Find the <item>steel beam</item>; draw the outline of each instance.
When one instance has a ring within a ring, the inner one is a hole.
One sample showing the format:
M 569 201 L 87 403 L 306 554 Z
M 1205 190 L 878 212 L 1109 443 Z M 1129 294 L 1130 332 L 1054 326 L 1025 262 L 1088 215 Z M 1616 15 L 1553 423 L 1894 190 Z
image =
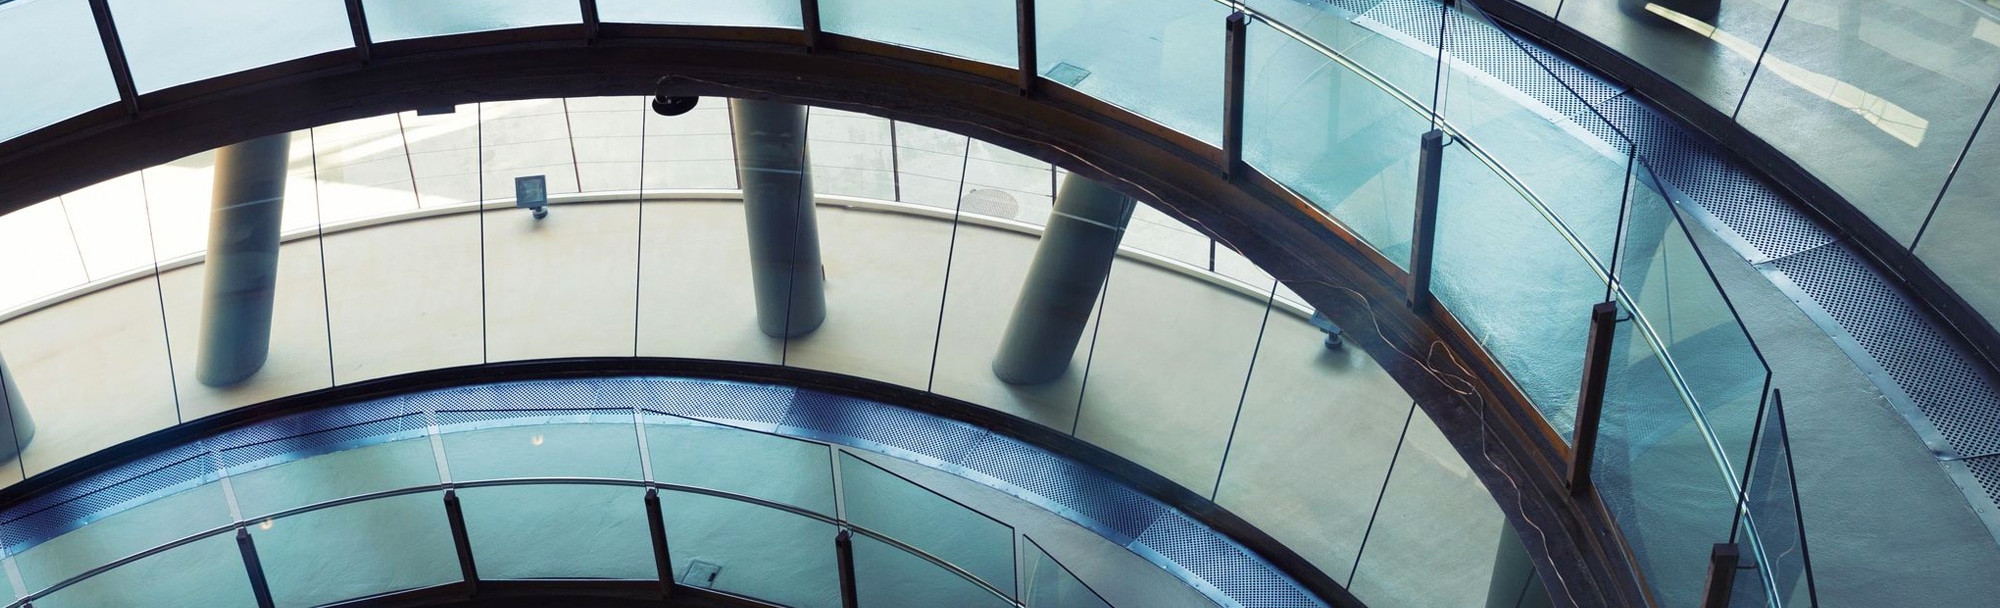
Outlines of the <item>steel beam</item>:
M 1072 174 L 1063 183 L 1005 332 L 1001 348 L 991 367 L 998 378 L 1010 384 L 1037 384 L 1051 381 L 1065 374 L 1106 281 L 1121 240 L 1136 204 L 1133 199 L 1097 181 Z

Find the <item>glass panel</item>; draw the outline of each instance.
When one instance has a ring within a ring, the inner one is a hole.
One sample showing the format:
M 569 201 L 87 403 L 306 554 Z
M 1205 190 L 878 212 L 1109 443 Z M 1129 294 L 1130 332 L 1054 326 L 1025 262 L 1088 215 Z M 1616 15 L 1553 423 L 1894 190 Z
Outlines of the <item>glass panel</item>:
M 1194 228 L 1157 209 L 1149 202 L 1143 202 L 1135 208 L 1122 241 L 1121 247 L 1150 253 L 1200 269 L 1208 269 L 1211 239 Z
M 481 217 L 476 213 L 412 214 L 423 206 L 444 206 L 479 197 L 472 150 L 476 145 L 476 109 L 462 105 L 451 115 L 421 120 L 412 113 L 376 117 L 316 128 L 312 131 L 318 173 L 327 302 L 336 384 L 342 384 L 414 371 L 484 363 Z
M 250 527 L 276 606 L 320 606 L 344 600 L 461 581 L 461 575 L 440 491 L 373 500 L 259 523 Z
M 1278 32 L 1260 20 L 1249 25 L 1244 146 L 1244 161 L 1315 204 L 1398 265 L 1407 267 L 1413 219 L 1420 137 L 1430 126 L 1426 117 L 1311 46 Z
M 242 559 L 231 534 L 219 534 L 97 575 L 35 601 L 33 605 L 51 608 L 97 608 L 109 606 L 197 606 L 223 608 L 254 608 L 256 603 Z
M 675 575 L 683 585 L 716 589 L 796 608 L 837 608 L 840 604 L 837 556 L 833 542 L 835 527 L 831 524 L 790 513 L 716 497 L 662 491 L 662 508 Z
M 1127 109 L 1200 140 L 1218 145 L 1221 139 L 1225 21 L 1231 9 L 1211 0 L 1040 0 L 1036 5 L 1037 71 L 1051 81 Z
M 552 485 L 475 488 L 460 490 L 468 536 L 481 579 L 582 578 L 656 579 L 657 573 L 643 500 L 644 490 L 634 487 Z
M 601 20 L 608 22 L 657 23 L 707 25 L 801 27 L 801 3 L 796 0 L 734 0 L 727 2 L 713 2 L 706 0 L 597 0 Z
M 581 4 L 572 0 L 449 0 L 425 2 L 410 2 L 399 0 L 362 0 L 373 42 L 381 42 L 423 37 L 547 25 L 581 23 Z
M 814 215 L 824 279 L 825 317 L 821 326 L 785 341 L 783 364 L 854 375 L 906 386 L 926 386 L 930 378 L 944 284 L 954 233 L 951 219 L 898 213 L 883 213 L 843 206 L 818 205 Z M 818 179 L 807 174 L 804 184 L 814 193 L 821 192 Z
M 644 125 L 650 104 L 650 97 L 591 97 L 564 100 L 573 154 L 577 167 L 580 192 L 637 192 L 641 186 L 641 159 L 644 143 Z
M 149 501 L 67 532 L 14 556 L 27 588 L 40 590 L 89 570 L 153 547 L 193 534 L 229 524 L 231 519 L 221 486 L 211 483 Z M 236 576 L 241 576 L 241 563 L 231 546 L 227 563 L 232 564 Z M 225 534 L 221 540 L 231 543 Z
M 1310 311 L 1279 301 L 1268 318 L 1229 446 L 1227 462 L 1213 500 L 1285 543 L 1324 572 L 1342 574 L 1350 571 L 1410 411 L 1407 393 L 1375 362 L 1356 346 L 1328 347 L 1328 335 L 1314 325 Z
M 997 65 L 1012 67 L 1018 64 L 1015 3 L 1009 0 L 956 0 L 945 2 L 930 0 L 822 0 L 819 4 L 822 26 L 825 31 L 949 54 Z
M 1991 98 L 2000 76 L 2000 7 L 1974 2 L 1859 3 L 1842 0 L 1794 0 L 1785 11 L 1736 119 L 1839 192 L 1899 242 L 1910 243 L 1928 214 L 1946 175 L 1966 144 L 1979 115 L 1969 109 L 1981 107 Z
M 245 517 L 256 517 L 310 504 L 385 490 L 434 484 L 439 482 L 435 456 L 427 437 L 420 435 L 415 438 L 324 454 L 317 454 L 291 462 L 248 471 L 231 471 L 231 482 L 240 508 Z M 393 434 L 396 427 L 410 428 L 421 434 L 425 422 L 423 413 L 397 419 L 324 431 L 322 435 L 336 437 L 356 432 Z M 330 437 L 305 436 L 292 441 L 307 442 L 324 441 Z M 226 451 L 222 455 L 226 460 L 236 456 Z M 252 445 L 248 452 L 263 446 Z
M 931 608 L 942 606 L 965 608 L 1000 608 L 1014 605 L 958 574 L 891 545 L 862 534 L 854 534 L 853 539 L 854 563 L 858 604 L 870 608 Z
M 2000 250 L 1994 247 L 1990 237 L 2000 230 L 2000 210 L 1995 204 L 2000 198 L 2000 173 L 1987 168 L 2000 167 L 2000 121 L 1990 119 L 1970 145 L 1960 170 L 1949 184 L 1920 238 L 1913 247 L 1915 254 L 1948 285 L 1991 323 L 2000 326 Z
M 647 200 L 643 209 L 638 333 L 640 355 L 718 359 L 779 364 L 783 356 L 783 341 L 760 333 L 757 321 L 744 209 L 734 193 L 719 195 L 692 195 L 687 189 L 736 189 L 738 180 L 728 100 L 703 97 L 696 108 L 683 116 L 663 117 L 645 112 L 644 182 Z
M 964 188 L 962 213 L 1023 222 L 1038 226 L 1047 224 L 1057 183 L 1052 165 L 983 141 L 971 140 L 964 163 Z
M 1645 573 L 1654 597 L 1663 605 L 1697 605 L 1713 543 L 1727 541 L 1735 496 L 1712 452 L 1706 435 L 1695 425 L 1688 406 L 1674 386 L 1658 354 L 1629 321 L 1618 323 L 1592 480 L 1635 556 L 1636 565 Z
M 17 475 L 33 475 L 129 439 L 176 424 L 182 420 L 173 386 L 174 368 L 162 323 L 161 292 L 152 265 L 150 233 L 144 225 L 146 193 L 137 174 L 99 184 L 76 196 L 85 203 L 70 211 L 65 203 L 35 207 L 0 218 L 0 232 L 30 231 L 29 252 L 68 243 L 74 257 L 82 243 L 93 242 L 79 269 L 76 258 L 59 255 L 45 257 L 62 271 L 46 274 L 34 264 L 12 264 L 0 270 L 0 285 L 19 278 L 44 289 L 81 285 L 92 262 L 107 257 L 140 262 L 139 267 L 103 276 L 104 282 L 61 303 L 11 318 L 0 324 L 0 351 L 6 355 L 9 377 L 34 426 L 34 435 L 17 464 L 9 463 Z M 115 256 L 99 256 L 107 249 L 89 236 L 98 229 L 78 232 L 79 241 L 65 237 L 83 214 L 95 216 L 114 211 L 131 221 L 114 232 L 135 238 L 113 247 Z M 99 377 L 108 369 L 119 370 L 118 382 L 80 382 L 76 379 Z
M 1097 331 L 1089 350 L 1087 376 L 1075 436 L 1123 456 L 1201 494 L 1212 495 L 1257 346 L 1259 330 L 1264 322 L 1273 283 L 1245 287 L 1207 282 L 1193 272 L 1156 265 L 1126 256 L 1114 261 L 1101 303 Z
M 648 415 L 647 442 L 656 481 L 722 490 L 796 506 L 830 516 L 835 514 L 830 450 L 828 446 L 758 432 L 696 422 L 690 420 L 658 415 Z
M 32 259 L 42 262 L 35 264 L 12 264 L 0 271 L 0 305 L 0 311 L 13 309 L 58 292 L 83 285 L 90 279 L 76 238 L 70 229 L 71 216 L 63 200 L 56 199 L 28 206 L 0 217 L 0 257 L 19 260 Z
M 1015 590 L 1014 531 L 1010 526 L 843 451 L 840 457 L 840 475 L 845 517 L 851 524 L 888 536 L 961 568 L 1005 591 Z M 864 535 L 855 535 L 857 574 L 861 571 Z M 892 563 L 896 558 L 884 554 L 876 563 Z M 918 603 L 912 605 L 954 605 L 949 603 Z M 864 605 L 879 605 L 865 601 L 869 595 L 864 591 Z M 894 597 L 910 598 L 914 596 L 898 593 Z M 926 563 L 914 556 L 905 556 L 920 563 Z
M 339 0 L 269 0 L 254 2 L 231 0 L 110 0 L 109 4 L 137 91 L 142 94 L 177 85 L 354 46 L 344 3 Z
M 634 351 L 639 234 L 639 204 L 627 202 L 559 203 L 556 197 L 577 192 L 581 174 L 565 99 L 551 99 L 479 104 L 482 171 L 487 200 L 514 201 L 522 189 L 537 189 L 549 204 L 544 210 L 494 208 L 485 210 L 482 218 L 484 279 L 488 297 L 484 313 L 488 361 L 591 356 L 630 356 Z
M 1436 241 L 1435 294 L 1503 366 L 1553 428 L 1567 439 L 1572 429 L 1591 307 L 1605 299 L 1604 281 L 1562 234 L 1516 191 L 1460 145 L 1445 146 Z
M 1092 314 L 1080 333 L 1065 370 L 1054 379 L 1036 384 L 1009 384 L 999 380 L 992 368 L 1028 275 L 1031 262 L 1041 242 L 1039 233 L 1010 229 L 962 213 L 951 257 L 950 281 L 944 300 L 932 391 L 1005 412 L 1065 432 L 1073 428 L 1090 345 L 1095 334 L 1098 315 Z M 905 146 L 911 142 L 912 125 L 899 124 Z M 905 198 L 911 195 L 909 174 L 905 174 Z M 918 152 L 918 158 L 940 153 Z
M 809 110 L 808 146 L 814 187 L 818 195 L 841 195 L 886 200 L 896 200 L 895 163 L 891 120 L 861 114 L 814 107 Z
M 629 410 L 612 410 L 599 413 L 535 412 L 494 413 L 439 411 L 440 424 L 473 428 L 441 434 L 454 481 L 524 477 L 591 477 L 641 479 L 636 436 Z M 517 425 L 479 428 L 499 424 Z
M 1022 602 L 1029 608 L 1111 608 L 1110 604 L 1083 583 L 1078 578 L 1031 539 L 1027 539 L 1026 569 L 1023 575 Z
M 966 191 L 965 181 L 970 171 L 967 160 L 971 147 L 978 144 L 962 135 L 909 123 L 893 122 L 892 132 L 895 142 L 895 167 L 897 171 L 897 201 L 944 209 L 957 209 L 961 198 Z
M 1506 33 L 1468 7 L 1455 14 L 1449 25 L 1452 54 L 1448 69 L 1443 117 L 1540 202 L 1544 210 L 1602 266 L 1609 267 L 1614 255 L 1627 178 L 1629 143 L 1590 105 L 1595 99 L 1580 98 L 1571 93 L 1570 85 L 1541 66 L 1542 58 L 1530 54 Z M 1555 108 L 1519 90 L 1546 91 L 1557 99 Z M 1549 235 L 1560 239 L 1561 231 Z
M 1774 398 L 1764 418 L 1745 492 L 1746 506 L 1749 518 L 1744 525 L 1754 522 L 1754 536 L 1761 545 L 1765 561 L 1757 566 L 1756 576 L 1740 576 L 1732 606 L 1768 605 L 1763 601 L 1770 596 L 1766 581 L 1778 591 L 1777 606 L 1814 606 L 1814 582 L 1805 543 L 1805 530 L 1799 511 L 1783 403 Z M 1746 562 L 1755 559 L 1745 539 L 1751 534 L 1739 529 L 1738 542 L 1743 545 Z
M 211 151 L 143 171 L 147 191 L 145 217 L 150 220 L 157 258 L 162 268 L 160 285 L 182 419 L 193 419 L 268 400 L 332 386 L 332 376 L 321 248 L 315 230 L 294 230 L 282 235 L 286 225 L 312 227 L 318 224 L 311 135 L 303 131 L 287 137 L 283 197 L 276 201 L 216 200 L 218 151 Z M 278 240 L 275 276 L 210 276 L 209 269 L 236 265 L 241 270 L 255 270 L 265 252 L 236 242 L 253 242 L 263 236 Z M 261 289 L 260 280 L 271 280 L 269 317 L 259 318 L 244 291 Z M 239 180 L 258 181 L 258 159 L 248 155 L 239 158 Z M 259 361 L 251 344 L 257 332 L 264 332 L 266 350 Z M 229 205 L 232 215 L 215 217 L 216 204 Z M 280 217 L 267 217 L 258 207 L 275 205 Z M 245 150 L 254 150 L 266 142 L 253 142 Z
M 1777 16 L 1778 4 L 1759 0 L 1655 0 L 1647 2 L 1599 0 L 1589 1 L 1566 2 L 1560 14 L 1563 23 L 1660 74 L 1725 113 L 1734 113 Z M 1556 14 L 1552 6 L 1543 12 Z
M 16 0 L 0 5 L 0 82 L 34 84 L 11 87 L 4 104 L 0 104 L 0 140 L 5 140 L 119 100 L 119 96 L 87 0 Z
M 1380 79 L 1392 91 L 1427 111 L 1433 101 L 1433 92 L 1436 81 L 1436 34 L 1441 12 L 1438 4 L 1431 2 L 1386 2 L 1378 0 L 1331 3 L 1318 0 L 1249 0 L 1243 4 L 1316 46 L 1330 50 L 1353 62 L 1354 69 Z M 1260 55 L 1252 52 L 1250 61 L 1260 61 Z M 1398 28 L 1416 31 L 1415 38 Z
M 1635 186 L 1620 272 L 1621 287 L 1637 302 L 1638 314 L 1664 347 L 1664 352 L 1700 407 L 1709 430 L 1722 445 L 1733 470 L 1740 470 L 1747 457 L 1763 393 L 1767 387 L 1770 372 L 1735 313 L 1726 295 L 1714 281 L 1695 237 L 1698 233 L 1689 230 L 1680 211 L 1656 191 L 1639 184 Z M 1711 240 L 1713 247 L 1726 247 Z
M 1347 588 L 1368 605 L 1385 608 L 1447 606 L 1486 606 L 1492 579 L 1496 542 L 1506 521 L 1486 489 L 1449 442 L 1424 413 L 1415 412 L 1382 493 L 1378 512 Z

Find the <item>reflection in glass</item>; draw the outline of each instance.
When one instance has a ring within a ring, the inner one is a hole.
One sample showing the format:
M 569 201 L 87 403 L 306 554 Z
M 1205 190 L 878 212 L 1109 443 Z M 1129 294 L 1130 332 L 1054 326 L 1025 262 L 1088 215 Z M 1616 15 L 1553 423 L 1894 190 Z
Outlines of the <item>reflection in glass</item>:
M 1036 6 L 1037 72 L 1048 80 L 1127 109 L 1212 145 L 1221 141 L 1224 23 L 1231 10 L 1222 4 L 1208 0 L 1040 0 Z
M 925 0 L 819 0 L 821 26 L 828 32 L 934 51 L 1011 68 L 1018 63 L 1016 32 L 1015 3 L 1010 0 L 956 0 L 949 2 Z
M 839 462 L 845 518 L 855 526 L 888 536 L 957 566 L 1009 593 L 1015 588 L 1014 528 L 876 465 L 843 451 Z M 903 552 L 884 546 L 883 563 L 902 561 L 892 555 Z M 855 535 L 857 562 L 861 561 L 863 535 Z

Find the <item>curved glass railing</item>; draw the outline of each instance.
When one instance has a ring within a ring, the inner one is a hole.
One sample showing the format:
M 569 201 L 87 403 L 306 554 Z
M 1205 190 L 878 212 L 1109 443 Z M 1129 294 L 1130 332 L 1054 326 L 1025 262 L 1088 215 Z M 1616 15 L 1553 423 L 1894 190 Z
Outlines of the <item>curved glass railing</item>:
M 588 409 L 463 409 L 408 413 L 376 407 L 375 414 L 345 409 L 345 426 L 298 419 L 226 434 L 182 451 L 157 470 L 98 487 L 63 489 L 41 504 L 9 511 L 5 565 L 18 597 L 8 606 L 311 606 L 427 589 L 453 588 L 464 594 L 501 581 L 562 579 L 661 580 L 798 608 L 842 606 L 842 580 L 851 580 L 860 606 L 1110 606 L 1031 538 L 998 520 L 837 446 L 605 403 Z
M 304 337 L 253 385 L 215 391 L 191 380 L 204 214 L 199 157 L 91 188 L 7 217 L 15 234 L 69 234 L 73 268 L 42 268 L 13 284 L 88 285 L 13 313 L 0 340 L 41 429 L 18 470 L 28 476 L 149 429 L 285 394 L 434 367 L 556 356 L 640 354 L 744 360 L 829 369 L 959 396 L 1109 444 L 1131 444 L 1127 456 L 1190 488 L 1221 495 L 1234 430 L 1218 415 L 1254 402 L 1269 320 L 1194 305 L 1185 319 L 1125 293 L 1148 293 L 1149 270 L 1115 273 L 1076 375 L 1045 391 L 995 391 L 979 374 L 998 329 L 989 303 L 1012 301 L 965 278 L 1007 243 L 958 230 L 966 221 L 1003 228 L 1043 213 L 1060 171 L 963 138 L 896 125 L 845 125 L 844 164 L 815 163 L 818 191 L 944 207 L 953 221 L 895 234 L 895 252 L 859 246 L 838 268 L 942 300 L 937 310 L 913 317 L 857 295 L 880 354 L 856 360 L 839 346 L 859 333 L 760 343 L 701 332 L 748 301 L 709 303 L 702 288 L 733 284 L 671 260 L 741 255 L 647 211 L 672 207 L 692 214 L 674 221 L 719 222 L 729 213 L 663 204 L 733 187 L 733 155 L 711 154 L 728 130 L 715 113 L 675 123 L 599 100 L 473 105 L 443 116 L 410 113 L 318 128 L 294 139 L 295 214 L 279 289 L 283 320 Z M 1419 1 L 1093 2 L 1037 1 L 1035 69 L 1047 81 L 1105 101 L 1213 146 L 1222 140 L 1227 15 L 1246 10 L 1243 159 L 1404 268 L 1410 264 L 1419 137 L 1433 128 L 1446 134 L 1433 266 L 1437 301 L 1497 359 L 1559 437 L 1571 436 L 1590 306 L 1609 301 L 1621 309 L 1596 479 L 1659 603 L 1678 606 L 1698 592 L 1707 543 L 1731 537 L 1769 371 L 1711 275 L 1687 223 L 1619 132 L 1590 103 L 1610 89 L 1468 13 Z M 198 0 L 110 6 L 140 95 L 213 75 L 186 70 L 314 57 L 346 47 L 318 21 L 297 17 L 257 33 L 286 39 L 249 54 L 228 52 L 229 31 L 260 21 Z M 981 0 L 940 14 L 905 2 L 820 1 L 823 30 L 1011 67 L 1017 61 L 1013 1 Z M 24 354 L 18 344 L 70 334 L 48 305 L 84 293 L 128 315 L 110 341 L 169 355 L 131 387 L 32 388 L 93 358 L 81 350 Z M 1234 298 L 1260 296 L 1292 334 L 1318 336 L 1280 284 L 1219 244 L 1159 216 L 1156 246 L 1134 229 L 1126 244 L 1155 253 L 1146 268 L 1199 272 Z M 597 235 L 586 254 L 627 261 L 585 276 L 534 271 L 561 246 L 497 209 L 518 175 L 547 174 L 551 193 L 578 202 L 659 196 L 647 204 L 572 206 Z M 49 79 L 56 85 L 6 98 L 19 134 L 105 104 L 101 53 L 43 52 L 33 66 L 0 60 L 0 74 Z M 510 7 L 472 20 L 363 4 L 374 41 L 580 23 L 581 13 Z M 598 7 L 604 21 L 799 27 L 788 2 L 674 10 L 605 0 Z M 85 0 L 17 0 L 0 6 L 0 22 L 50 49 L 96 36 Z M 1212 359 L 1253 362 L 1246 377 L 1219 382 L 1209 365 L 1180 374 L 1150 366 L 1159 327 L 1209 326 L 1211 335 L 1174 344 Z M 76 430 L 57 413 L 69 403 L 127 403 L 110 430 Z M 1186 406 L 1208 418 L 1160 422 L 1139 409 L 1080 415 L 1087 404 L 1129 401 Z M 1201 459 L 1146 446 L 1132 429 L 1202 437 Z M 946 263 L 892 279 L 868 270 L 896 258 L 931 256 Z M 314 16 L 340 7 L 330 0 L 294 0 L 270 8 Z M 1322 569 L 1350 569 L 1360 548 L 1335 548 Z M 401 259 L 479 270 L 436 273 L 398 267 Z M 189 15 L 203 16 L 201 27 L 140 35 Z M 383 314 L 380 304 L 408 293 L 437 294 Z M 564 297 L 495 300 L 487 293 L 562 292 Z M 649 318 L 642 311 L 661 307 L 695 313 Z M 486 139 L 487 128 L 503 123 L 514 137 Z M 143 19 L 153 11 L 180 11 L 175 19 Z

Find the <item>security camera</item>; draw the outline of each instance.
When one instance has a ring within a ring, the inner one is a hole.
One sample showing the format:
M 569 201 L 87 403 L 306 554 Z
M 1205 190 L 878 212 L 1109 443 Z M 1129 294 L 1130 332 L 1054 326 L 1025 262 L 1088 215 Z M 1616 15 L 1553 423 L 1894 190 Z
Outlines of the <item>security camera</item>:
M 663 94 L 659 94 L 654 97 L 651 106 L 654 112 L 663 116 L 677 116 L 685 114 L 692 110 L 698 105 L 699 98 L 692 96 L 671 96 Z

